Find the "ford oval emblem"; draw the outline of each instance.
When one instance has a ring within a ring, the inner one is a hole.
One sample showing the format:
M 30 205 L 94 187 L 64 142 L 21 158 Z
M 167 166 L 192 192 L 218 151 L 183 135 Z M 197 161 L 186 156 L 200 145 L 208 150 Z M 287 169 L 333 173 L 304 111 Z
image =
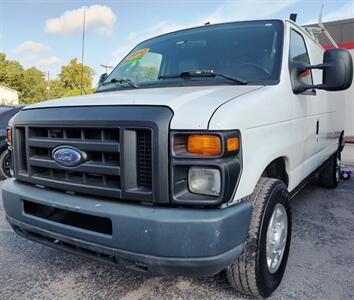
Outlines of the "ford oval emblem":
M 73 147 L 67 146 L 61 146 L 59 147 L 54 149 L 52 153 L 53 158 L 56 163 L 62 166 L 69 167 L 73 167 L 78 165 L 83 162 L 86 156 L 86 154 L 77 149 Z

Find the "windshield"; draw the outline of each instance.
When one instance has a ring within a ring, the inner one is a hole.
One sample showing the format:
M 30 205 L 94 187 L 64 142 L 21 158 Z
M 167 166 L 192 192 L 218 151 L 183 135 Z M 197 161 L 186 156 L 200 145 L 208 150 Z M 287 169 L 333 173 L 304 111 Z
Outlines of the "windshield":
M 225 76 L 244 80 L 248 84 L 264 85 L 277 83 L 280 73 L 283 30 L 283 25 L 281 21 L 251 21 L 245 22 L 211 25 L 179 31 L 161 36 L 142 42 L 127 55 L 110 74 L 98 91 L 127 88 L 133 88 L 131 83 L 136 84 L 135 88 L 162 86 L 197 85 L 234 84 L 238 81 L 227 80 Z M 179 76 L 184 73 L 202 71 L 206 74 L 214 73 L 223 76 Z

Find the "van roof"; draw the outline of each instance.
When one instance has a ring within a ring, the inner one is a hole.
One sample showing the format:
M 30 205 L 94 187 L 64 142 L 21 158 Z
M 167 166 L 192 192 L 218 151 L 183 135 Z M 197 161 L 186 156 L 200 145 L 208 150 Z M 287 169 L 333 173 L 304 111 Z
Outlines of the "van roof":
M 147 41 L 173 33 L 182 32 L 188 30 L 206 27 L 206 26 L 210 27 L 211 26 L 216 26 L 225 24 L 229 24 L 247 22 L 254 22 L 261 21 L 265 22 L 269 21 L 270 22 L 279 21 L 284 23 L 285 20 L 279 19 L 255 19 L 251 20 L 244 20 L 232 21 L 216 23 L 206 23 L 198 26 L 188 27 L 176 30 L 155 36 L 142 41 L 143 42 Z
M 267 22 L 267 21 L 271 22 L 278 21 L 284 23 L 290 23 L 298 28 L 298 30 L 308 37 L 320 47 L 323 48 L 321 44 L 308 32 L 301 26 L 289 19 L 255 19 L 251 20 L 244 20 L 232 21 L 216 23 L 207 23 L 203 25 L 191 27 L 184 28 L 155 36 L 142 41 L 143 42 L 151 40 L 160 37 L 173 33 L 181 32 L 187 30 L 198 28 L 201 28 L 207 26 L 215 26 L 225 24 L 239 23 L 246 22 L 255 22 L 260 21 Z

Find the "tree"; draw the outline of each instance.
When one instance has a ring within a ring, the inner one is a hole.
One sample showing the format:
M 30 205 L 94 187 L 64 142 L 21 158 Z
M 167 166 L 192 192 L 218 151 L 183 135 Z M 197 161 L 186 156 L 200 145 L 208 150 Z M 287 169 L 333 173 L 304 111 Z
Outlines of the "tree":
M 44 73 L 38 69 L 34 67 L 25 70 L 19 62 L 7 60 L 5 53 L 0 53 L 0 85 L 5 86 L 20 92 L 20 101 L 25 104 L 37 102 L 46 99 L 46 85 Z
M 76 88 L 69 90 L 65 92 L 62 96 L 63 97 L 69 97 L 82 95 L 82 93 L 85 94 L 91 94 L 97 89 L 93 88 L 86 88 L 84 92 L 83 90 L 81 93 L 81 89 L 77 88 Z
M 71 90 L 77 89 L 81 90 L 82 88 L 86 90 L 87 89 L 91 88 L 92 84 L 93 77 L 95 73 L 93 69 L 88 66 L 82 64 L 77 62 L 77 58 L 73 58 L 68 65 L 62 66 L 59 76 L 60 81 L 63 82 L 66 91 Z
M 20 102 L 24 104 L 28 104 L 37 102 L 48 99 L 52 99 L 71 96 L 80 95 L 83 86 L 86 93 L 92 93 L 95 89 L 91 88 L 94 72 L 94 70 L 88 66 L 78 63 L 76 58 L 72 59 L 68 65 L 62 66 L 61 71 L 59 75 L 59 79 L 55 79 L 48 82 L 45 77 L 45 73 L 34 67 L 24 69 L 19 62 L 8 60 L 4 53 L 0 53 L 0 84 L 20 92 Z M 83 75 L 81 79 L 81 74 Z
M 0 53 L 0 85 L 2 85 L 10 88 L 20 92 L 24 89 L 23 78 L 23 74 L 24 70 L 22 66 L 16 61 L 10 61 L 6 59 L 6 55 L 4 53 Z
M 34 67 L 26 69 L 23 73 L 23 78 L 24 88 L 21 92 L 21 103 L 28 104 L 37 102 L 42 101 L 47 99 L 47 84 L 45 80 L 45 73 Z
M 62 81 L 55 79 L 54 80 L 50 80 L 48 84 L 49 88 L 48 95 L 48 99 L 52 99 L 61 98 L 65 93 L 64 83 Z

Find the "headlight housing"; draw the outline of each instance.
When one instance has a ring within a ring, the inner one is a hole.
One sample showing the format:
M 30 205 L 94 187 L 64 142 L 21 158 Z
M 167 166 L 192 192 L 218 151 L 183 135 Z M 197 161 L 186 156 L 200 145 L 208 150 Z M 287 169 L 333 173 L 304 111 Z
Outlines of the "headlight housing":
M 171 163 L 171 181 L 172 203 L 190 205 L 216 205 L 230 201 L 235 191 L 241 171 L 241 138 L 239 130 L 228 131 L 184 132 L 180 131 L 171 133 L 171 150 L 172 154 Z
M 12 144 L 12 131 L 10 126 L 7 130 L 7 135 L 6 133 L 7 139 L 7 144 L 10 145 Z
M 198 132 L 190 133 L 181 133 L 177 132 L 172 134 L 172 150 L 173 156 L 177 157 L 200 158 L 204 157 L 207 158 L 216 158 L 233 155 L 237 154 L 240 149 L 240 138 L 238 133 L 234 132 L 220 132 L 196 133 Z
M 12 128 L 15 117 L 19 114 L 19 112 L 17 113 L 9 119 L 8 124 L 6 136 L 7 138 L 7 142 L 9 146 L 12 145 Z

